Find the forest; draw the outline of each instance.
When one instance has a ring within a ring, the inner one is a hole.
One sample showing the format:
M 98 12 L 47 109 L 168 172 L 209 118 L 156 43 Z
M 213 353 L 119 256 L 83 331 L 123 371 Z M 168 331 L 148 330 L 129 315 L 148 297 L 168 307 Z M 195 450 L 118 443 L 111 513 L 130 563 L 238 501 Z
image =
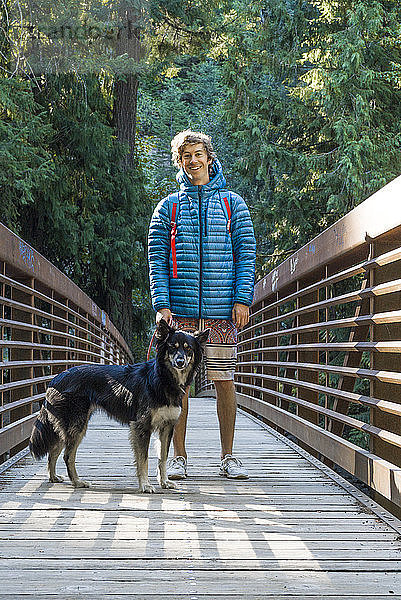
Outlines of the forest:
M 140 357 L 153 319 L 149 296 L 146 255 L 147 228 L 156 202 L 176 188 L 175 171 L 170 159 L 170 139 L 181 129 L 201 130 L 211 136 L 230 188 L 242 195 L 250 208 L 257 239 L 257 274 L 258 278 L 363 200 L 401 173 L 401 3 L 397 0 L 109 0 L 40 0 L 0 0 L 0 221 L 31 244 L 70 277 L 105 310 Z

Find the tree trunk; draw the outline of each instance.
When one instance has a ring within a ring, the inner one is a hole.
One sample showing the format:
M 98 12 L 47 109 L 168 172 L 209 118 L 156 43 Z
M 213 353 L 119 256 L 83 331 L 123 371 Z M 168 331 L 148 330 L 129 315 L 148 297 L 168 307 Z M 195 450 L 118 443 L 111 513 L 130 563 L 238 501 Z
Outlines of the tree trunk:
M 128 145 L 128 151 L 119 165 L 124 172 L 135 168 L 135 141 L 136 125 L 138 78 L 136 72 L 116 73 L 114 82 L 113 101 L 113 124 L 118 142 Z M 141 57 L 140 38 L 140 13 L 136 10 L 126 1 L 121 1 L 118 13 L 122 26 L 117 40 L 116 51 L 117 56 L 127 55 L 138 63 Z M 117 292 L 120 296 L 119 310 L 116 311 L 109 295 L 107 299 L 107 311 L 129 345 L 132 341 L 133 319 L 132 296 L 132 281 L 130 277 L 119 283 Z M 114 278 L 112 273 L 108 273 L 107 278 L 111 285 Z
M 129 150 L 123 161 L 122 168 L 127 169 L 134 167 L 134 156 L 136 121 L 138 80 L 136 73 L 128 72 L 126 73 L 116 74 L 114 85 L 113 122 L 118 141 L 127 144 Z M 119 56 L 126 54 L 129 58 L 134 58 L 136 62 L 139 62 L 141 54 L 140 42 L 139 13 L 124 2 L 120 5 L 119 14 L 123 26 L 120 30 L 116 46 L 116 54 Z
M 127 144 L 129 149 L 125 157 L 121 166 L 124 169 L 134 168 L 134 156 L 135 138 L 136 120 L 138 80 L 136 74 L 127 74 L 124 80 L 120 79 L 114 83 L 114 94 L 113 117 L 114 125 L 118 141 Z

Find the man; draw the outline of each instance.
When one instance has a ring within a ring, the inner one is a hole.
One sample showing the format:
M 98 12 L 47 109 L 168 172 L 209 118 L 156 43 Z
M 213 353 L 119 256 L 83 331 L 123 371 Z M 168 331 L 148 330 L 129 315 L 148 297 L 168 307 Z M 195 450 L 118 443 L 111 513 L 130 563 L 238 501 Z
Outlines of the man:
M 244 327 L 249 322 L 249 309 L 253 295 L 255 263 L 255 241 L 252 224 L 247 206 L 241 197 L 227 189 L 221 166 L 214 153 L 210 137 L 202 133 L 186 130 L 176 135 L 171 143 L 173 163 L 180 169 L 177 178 L 181 191 L 163 199 L 155 209 L 149 229 L 149 257 L 152 304 L 157 313 L 156 322 L 162 319 L 183 329 L 190 330 L 211 328 L 205 355 L 208 377 L 215 384 L 221 444 L 221 459 L 220 474 L 230 478 L 247 479 L 248 475 L 243 465 L 232 453 L 236 412 L 236 400 L 233 380 L 236 362 L 236 328 Z M 169 461 L 168 475 L 170 479 L 184 479 L 187 474 L 187 456 L 185 446 L 186 427 L 188 411 L 188 389 L 183 400 L 182 412 L 174 432 L 174 458 Z

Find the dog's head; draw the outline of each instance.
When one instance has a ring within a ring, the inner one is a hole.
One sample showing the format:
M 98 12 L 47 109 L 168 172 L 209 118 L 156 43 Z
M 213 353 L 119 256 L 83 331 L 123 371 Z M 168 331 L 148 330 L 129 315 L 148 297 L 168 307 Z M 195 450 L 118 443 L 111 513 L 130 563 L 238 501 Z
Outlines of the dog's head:
M 199 332 L 195 332 L 193 335 L 176 329 L 172 327 L 162 318 L 157 325 L 155 337 L 157 341 L 157 349 L 163 351 L 164 359 L 170 363 L 173 368 L 180 371 L 192 366 L 196 369 L 200 362 L 203 354 L 203 350 L 209 336 L 209 329 Z

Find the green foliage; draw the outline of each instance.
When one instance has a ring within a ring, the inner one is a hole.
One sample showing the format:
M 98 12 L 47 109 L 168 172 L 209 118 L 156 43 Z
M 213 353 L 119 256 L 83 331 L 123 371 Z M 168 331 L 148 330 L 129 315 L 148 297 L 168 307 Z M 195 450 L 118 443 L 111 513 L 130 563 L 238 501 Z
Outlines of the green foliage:
M 16 77 L 0 79 L 0 106 L 2 111 L 0 124 L 1 204 L 2 222 L 18 233 L 70 277 L 102 307 L 106 310 L 129 342 L 143 337 L 149 317 L 149 309 L 140 311 L 133 306 L 131 292 L 133 287 L 147 293 L 146 265 L 144 248 L 147 222 L 150 209 L 146 203 L 143 177 L 139 167 L 128 171 L 121 169 L 119 165 L 127 149 L 116 141 L 111 123 L 110 98 L 107 85 L 102 86 L 96 76 L 67 75 L 47 76 L 45 85 L 38 88 Z
M 385 1 L 331 2 L 324 0 L 301 2 L 297 0 L 272 0 L 268 5 L 257 0 L 251 3 L 238 1 L 235 5 L 242 24 L 231 31 L 231 52 L 224 66 L 225 80 L 229 92 L 226 98 L 225 113 L 239 146 L 243 149 L 242 159 L 238 164 L 244 178 L 252 184 L 257 181 L 257 228 L 260 237 L 268 240 L 265 250 L 273 256 L 265 265 L 267 269 L 400 173 L 400 135 L 398 125 L 401 108 L 401 83 L 399 36 L 400 32 L 400 7 L 398 3 Z
M 152 0 L 148 5 L 149 24 L 144 29 L 144 39 L 150 60 L 168 59 L 173 60 L 178 56 L 188 54 L 200 56 L 218 39 L 220 29 L 224 20 L 224 3 L 219 0 Z
M 119 166 L 127 149 L 116 141 L 110 119 L 110 99 L 107 85 L 102 86 L 95 75 L 78 77 L 72 74 L 47 76 L 46 85 L 35 93 L 37 103 L 46 115 L 52 134 L 47 140 L 48 150 L 54 157 L 54 176 L 36 197 L 34 206 L 24 207 L 20 210 L 20 229 L 22 235 L 57 266 L 67 274 L 103 308 L 107 311 L 129 342 L 132 337 L 130 308 L 132 287 L 146 289 L 147 282 L 144 273 L 144 246 L 146 219 L 143 180 L 140 169 L 124 170 Z M 144 325 L 144 319 L 138 319 L 137 328 Z
M 33 204 L 36 194 L 44 190 L 49 181 L 53 177 L 55 169 L 53 158 L 46 147 L 45 140 L 51 133 L 51 128 L 39 106 L 36 103 L 30 85 L 26 82 L 11 78 L 0 78 L 0 178 L 1 200 L 1 220 L 7 226 L 18 231 L 20 229 L 19 216 L 22 207 Z

